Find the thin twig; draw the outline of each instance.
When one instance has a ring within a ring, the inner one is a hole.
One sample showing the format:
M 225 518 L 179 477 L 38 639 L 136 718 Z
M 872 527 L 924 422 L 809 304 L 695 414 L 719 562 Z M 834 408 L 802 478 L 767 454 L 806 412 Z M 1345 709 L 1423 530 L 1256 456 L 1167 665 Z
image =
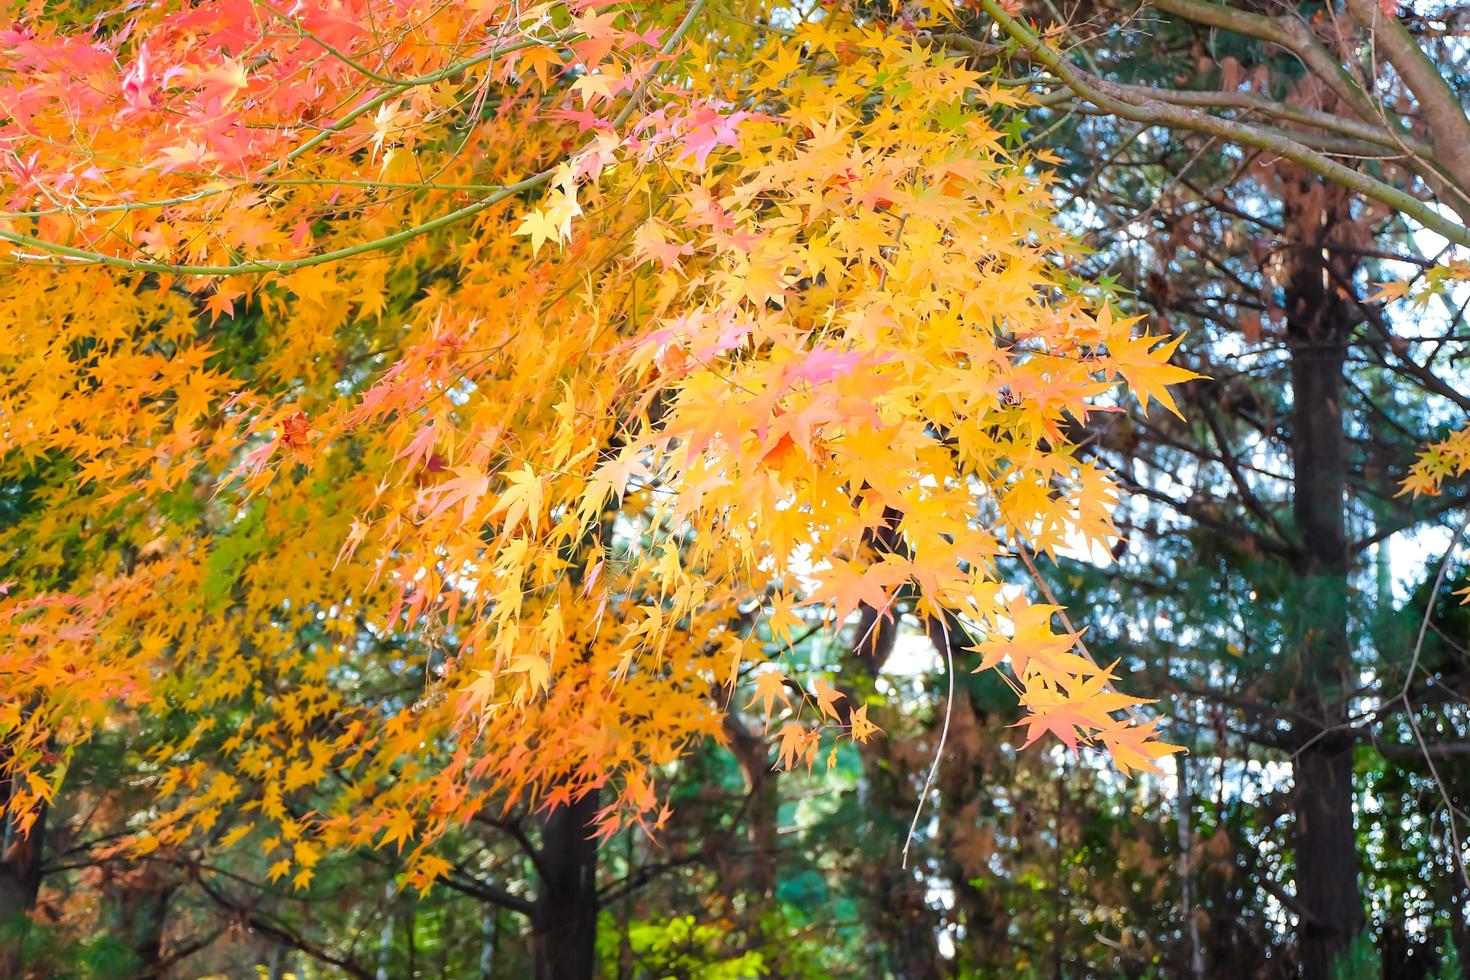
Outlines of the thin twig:
M 915 836 L 924 805 L 935 781 L 950 727 L 954 700 L 954 673 L 953 656 L 947 621 L 941 615 L 938 619 L 944 640 L 944 650 L 946 662 L 947 694 L 943 724 L 934 757 L 919 795 L 902 851 L 901 866 L 908 869 L 909 852 Z

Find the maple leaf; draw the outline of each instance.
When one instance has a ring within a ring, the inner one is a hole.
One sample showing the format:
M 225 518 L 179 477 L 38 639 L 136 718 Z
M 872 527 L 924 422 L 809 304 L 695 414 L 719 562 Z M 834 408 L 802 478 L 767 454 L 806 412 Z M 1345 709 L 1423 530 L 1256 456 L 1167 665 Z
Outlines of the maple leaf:
M 788 709 L 792 706 L 785 689 L 786 679 L 782 674 L 774 670 L 766 670 L 756 674 L 755 685 L 755 694 L 745 706 L 747 710 L 758 702 L 762 702 L 762 711 L 766 726 L 768 729 L 776 700 L 780 700 Z
M 1470 428 L 1462 428 L 1442 440 L 1428 446 L 1421 452 L 1401 485 L 1398 495 L 1435 496 L 1440 495 L 1443 481 L 1470 471 Z
M 1078 742 L 1085 732 L 1088 719 L 1083 708 L 1076 704 L 1055 688 L 1044 687 L 1028 690 L 1022 697 L 1023 704 L 1030 710 L 1015 726 L 1025 726 L 1027 733 L 1022 748 L 1028 747 L 1049 732 L 1065 745 L 1074 755 L 1078 754 Z
M 239 291 L 224 289 L 216 289 L 208 298 L 205 303 L 205 309 L 209 312 L 211 324 L 215 323 L 222 314 L 230 317 L 234 316 L 234 302 L 242 295 Z
M 461 505 L 461 523 L 468 523 L 471 515 L 481 499 L 488 493 L 491 479 L 489 475 L 472 466 L 453 467 L 454 478 L 436 485 L 431 492 L 434 503 L 426 516 L 433 518 L 457 505 Z
M 819 677 L 814 680 L 811 689 L 821 714 L 835 719 L 840 717 L 835 708 L 836 701 L 846 697 L 846 695 L 828 684 L 825 679 Z
M 176 411 L 182 419 L 192 419 L 208 414 L 210 404 L 217 390 L 218 382 L 207 371 L 197 371 L 191 373 L 182 385 L 175 388 L 176 404 Z
M 417 889 L 421 898 L 427 894 L 435 881 L 448 875 L 453 865 L 446 859 L 435 854 L 420 853 L 412 860 L 407 877 L 409 884 Z
M 251 832 L 254 828 L 253 824 L 245 823 L 232 828 L 220 838 L 219 843 L 220 848 L 225 849 L 231 848 Z
M 548 688 L 550 680 L 550 665 L 544 658 L 532 654 L 518 655 L 506 669 L 512 673 L 525 673 L 533 690 L 544 693 Z
M 247 485 L 252 485 L 262 481 L 268 474 L 267 467 L 276 449 L 276 445 L 272 442 L 265 442 L 258 445 L 245 454 L 240 463 L 235 469 L 234 474 L 244 479 Z
M 851 376 L 859 366 L 881 361 L 885 358 L 875 358 L 871 353 L 864 351 L 844 351 L 832 348 L 820 347 L 805 352 L 787 371 L 792 380 L 804 381 L 814 386 L 826 384 L 838 379 Z
M 1170 338 L 1149 335 L 1145 333 L 1135 338 L 1109 343 L 1109 355 L 1117 372 L 1126 380 L 1132 392 L 1139 400 L 1141 411 L 1146 417 L 1150 400 L 1156 400 L 1177 417 L 1184 419 L 1168 389 L 1170 385 L 1202 377 L 1195 372 L 1166 363 L 1183 339 L 1183 334 Z
M 804 761 L 810 769 L 814 763 L 818 739 L 817 733 L 807 730 L 797 722 L 792 721 L 785 724 L 778 733 L 778 743 L 777 766 L 788 771 L 794 770 L 797 764 Z
M 811 604 L 830 601 L 834 607 L 836 622 L 843 623 L 859 605 L 864 604 L 886 614 L 892 601 L 892 589 L 910 579 L 913 572 L 911 564 L 893 556 L 886 556 L 882 561 L 866 565 L 838 559 L 832 561 L 832 567 L 822 572 L 819 587 L 808 596 L 807 602 Z
M 296 411 L 282 420 L 280 426 L 280 441 L 283 446 L 298 457 L 306 453 L 310 447 L 311 422 L 304 412 Z
M 311 842 L 304 840 L 296 842 L 293 848 L 292 860 L 295 865 L 304 868 L 312 868 L 320 861 L 320 852 Z
M 1158 740 L 1156 733 L 1158 721 L 1154 720 L 1140 724 L 1129 724 L 1106 728 L 1098 732 L 1097 737 L 1105 746 L 1115 767 L 1127 777 L 1135 771 L 1162 773 L 1156 762 L 1167 755 L 1184 752 L 1183 747 Z
M 658 262 L 664 270 L 677 270 L 681 267 L 680 260 L 694 254 L 694 248 L 688 244 L 670 241 L 663 226 L 654 220 L 642 223 L 634 237 L 634 247 L 638 254 L 648 259 Z
M 516 68 L 523 72 L 528 70 L 535 73 L 543 91 L 548 88 L 553 67 L 559 71 L 563 68 L 563 56 L 552 46 L 532 47 L 513 52 L 505 61 L 507 71 Z
M 238 60 L 227 59 L 196 74 L 195 83 L 198 87 L 201 100 L 215 109 L 224 109 L 248 83 L 248 75 L 245 65 Z
M 1111 712 L 1129 710 L 1145 701 L 1110 690 L 1115 663 L 1106 669 L 1092 668 L 1089 664 L 1079 675 L 1069 676 L 1065 674 L 1053 679 L 1041 673 L 1027 679 L 1020 703 L 1031 712 L 1017 724 L 1027 726 L 1028 735 L 1024 745 L 1030 745 L 1046 732 L 1053 733 L 1076 754 L 1079 738 L 1088 738 L 1092 732 L 1114 728 L 1117 724 L 1111 716 Z
M 523 518 L 529 518 L 533 526 L 537 523 L 540 515 L 542 498 L 542 482 L 527 464 L 520 469 L 507 474 L 508 486 L 490 512 L 490 517 L 505 512 L 504 527 L 508 530 L 517 526 Z
M 552 214 L 540 209 L 533 209 L 524 215 L 514 234 L 530 236 L 533 254 L 539 254 L 540 249 L 547 240 L 559 241 L 558 222 Z
M 418 469 L 420 465 L 430 457 L 438 434 L 431 420 L 420 428 L 406 446 L 394 457 L 395 461 L 400 460 L 407 460 L 406 467 L 410 471 Z
M 752 113 L 744 111 L 721 113 L 713 106 L 702 106 L 692 111 L 674 124 L 685 131 L 680 140 L 687 156 L 692 156 L 698 168 L 702 170 L 706 167 L 709 155 L 719 146 L 738 146 L 739 140 L 738 128 L 740 123 L 753 117 Z
M 988 638 L 968 649 L 981 653 L 982 659 L 975 672 L 993 668 L 1008 658 L 1015 673 L 1022 677 L 1034 670 L 1053 683 L 1094 670 L 1092 664 L 1084 658 L 1070 652 L 1077 642 L 1077 636 L 1052 631 L 1051 619 L 1061 608 L 1053 605 L 1030 603 L 1022 597 L 1007 605 L 1005 614 L 1012 635 Z
M 158 162 L 164 172 L 185 168 L 199 170 L 208 169 L 208 164 L 218 158 L 217 154 L 206 145 L 189 139 L 182 144 L 164 147 L 160 150 Z
M 575 30 L 583 35 L 584 39 L 573 43 L 571 47 L 577 54 L 579 59 L 590 69 L 596 66 L 606 58 L 617 42 L 615 23 L 620 15 L 618 11 L 610 11 L 599 13 L 589 11 L 573 17 L 572 23 Z
M 385 819 L 381 837 L 375 846 L 376 850 L 391 844 L 396 844 L 400 852 L 404 844 L 414 836 L 415 826 L 412 813 L 405 808 L 399 807 L 390 810 Z
M 862 743 L 867 741 L 875 734 L 881 733 L 881 729 L 867 718 L 868 705 L 864 704 L 854 710 L 850 716 L 850 735 L 856 741 Z
M 779 590 L 771 596 L 765 618 L 766 624 L 774 641 L 789 647 L 794 639 L 793 628 L 804 626 L 806 622 L 795 611 L 795 604 L 793 597 Z
M 590 110 L 584 109 L 580 110 L 562 109 L 548 114 L 548 118 L 564 119 L 578 123 L 579 132 L 583 132 L 606 129 L 610 129 L 608 122 Z

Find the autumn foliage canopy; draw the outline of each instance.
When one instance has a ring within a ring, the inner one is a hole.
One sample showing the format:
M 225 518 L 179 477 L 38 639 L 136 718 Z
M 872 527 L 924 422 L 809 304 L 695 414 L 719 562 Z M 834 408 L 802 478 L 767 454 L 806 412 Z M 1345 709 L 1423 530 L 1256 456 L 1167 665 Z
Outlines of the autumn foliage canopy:
M 434 839 L 475 812 L 517 801 L 546 809 L 598 789 L 603 831 L 664 819 L 658 773 L 697 740 L 719 738 L 725 706 L 755 704 L 766 714 L 778 766 L 812 766 L 842 739 L 882 738 L 836 677 L 788 676 L 782 653 L 811 623 L 839 630 L 863 609 L 887 615 L 899 595 L 938 628 L 966 630 L 972 659 L 950 669 L 1000 671 L 1017 691 L 1029 737 L 1103 749 L 1125 773 L 1172 751 L 1073 632 L 1031 582 L 1003 582 L 993 559 L 1108 542 L 1118 491 L 1078 448 L 1082 420 L 1133 399 L 1172 411 L 1172 341 L 1112 312 L 1107 292 L 1070 274 L 1074 243 L 1055 223 L 1044 154 L 1028 152 L 1007 124 L 1016 99 L 932 44 L 946 6 L 859 18 L 839 4 L 795 28 L 761 4 L 345 0 L 170 2 L 96 11 L 41 3 L 0 33 L 0 467 L 9 488 L 0 546 L 0 754 L 18 821 L 59 790 L 74 748 L 102 727 L 148 729 L 153 800 L 122 849 L 251 844 L 272 855 L 271 875 L 305 885 L 328 849 L 395 846 L 421 888 L 445 870 Z

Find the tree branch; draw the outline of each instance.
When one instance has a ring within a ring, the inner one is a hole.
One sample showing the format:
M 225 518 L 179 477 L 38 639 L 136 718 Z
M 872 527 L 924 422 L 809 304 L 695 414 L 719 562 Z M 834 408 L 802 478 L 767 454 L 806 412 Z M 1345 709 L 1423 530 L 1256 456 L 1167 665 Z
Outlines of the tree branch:
M 1337 184 L 1357 192 L 1412 217 L 1416 222 L 1456 243 L 1470 248 L 1470 228 L 1447 218 L 1432 207 L 1407 192 L 1340 163 L 1316 151 L 1284 131 L 1252 126 L 1184 106 L 1130 94 L 1127 88 L 1084 71 L 1074 65 L 1001 7 L 999 0 L 979 0 L 983 9 L 1036 60 L 1050 69 L 1074 93 L 1117 117 L 1178 130 L 1195 131 L 1220 138 L 1235 144 L 1269 151 Z M 1276 22 L 1256 15 L 1241 15 L 1270 23 L 1273 36 L 1286 37 Z M 1217 7 L 1194 0 L 1164 0 L 1165 4 L 1181 3 L 1191 7 Z M 1220 8 L 1233 15 L 1241 12 Z

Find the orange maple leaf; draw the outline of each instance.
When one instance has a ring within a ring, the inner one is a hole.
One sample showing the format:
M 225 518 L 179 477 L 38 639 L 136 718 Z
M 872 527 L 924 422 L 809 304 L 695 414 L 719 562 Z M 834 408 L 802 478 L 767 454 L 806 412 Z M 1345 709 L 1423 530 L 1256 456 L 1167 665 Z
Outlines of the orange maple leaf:
M 755 694 L 745 706 L 747 710 L 758 702 L 762 703 L 765 722 L 768 729 L 775 702 L 779 699 L 788 709 L 792 706 L 785 689 L 786 678 L 776 670 L 767 670 L 758 674 L 755 681 Z

